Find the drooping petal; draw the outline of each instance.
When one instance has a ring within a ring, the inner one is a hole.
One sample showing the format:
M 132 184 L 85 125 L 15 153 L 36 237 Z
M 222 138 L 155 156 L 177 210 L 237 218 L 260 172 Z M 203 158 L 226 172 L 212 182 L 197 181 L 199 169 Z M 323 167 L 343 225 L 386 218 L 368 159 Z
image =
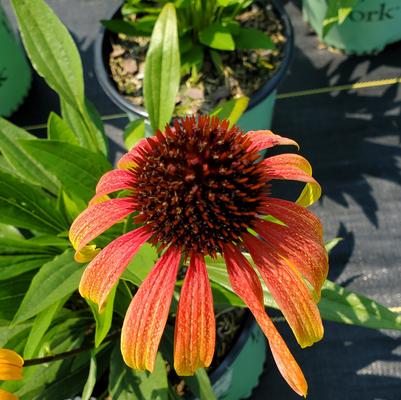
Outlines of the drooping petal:
M 103 309 L 108 295 L 131 260 L 143 244 L 151 237 L 152 233 L 144 226 L 123 235 L 113 241 L 104 248 L 88 265 L 82 276 L 79 288 L 80 294 L 98 305 L 100 311 Z
M 263 300 L 263 291 L 258 276 L 249 263 L 239 250 L 232 245 L 226 245 L 224 248 L 224 255 L 227 267 L 229 278 L 233 289 L 237 294 L 245 303 L 253 314 L 255 318 L 268 340 L 273 356 L 281 374 L 293 390 L 300 395 L 306 396 L 307 392 L 307 383 L 299 366 L 293 357 L 284 341 L 272 322 L 265 312 Z
M 117 222 L 124 218 L 135 210 L 135 204 L 131 198 L 118 198 L 117 199 L 113 199 L 97 204 L 92 205 L 82 212 L 75 220 L 71 226 L 69 234 L 69 238 L 75 249 L 78 252 L 92 240 L 101 234 Z
M 317 216 L 304 207 L 290 201 L 279 199 L 269 197 L 259 208 L 259 213 L 273 216 L 287 225 L 300 232 L 304 235 L 312 238 L 316 241 L 323 243 L 323 231 L 321 223 Z
M 96 194 L 91 200 L 89 204 L 96 204 L 99 199 L 113 192 L 126 189 L 131 189 L 136 180 L 135 176 L 132 172 L 125 170 L 120 169 L 117 169 L 106 172 L 100 179 L 96 187 Z
M 297 203 L 306 207 L 312 204 L 321 197 L 321 188 L 317 181 L 312 176 L 312 168 L 308 161 L 303 157 L 296 154 L 283 154 L 281 155 L 273 156 L 266 159 L 259 164 L 264 167 L 265 173 L 267 179 L 276 179 L 293 180 L 307 183 L 301 194 L 297 200 Z
M 0 399 L 3 400 L 19 400 L 19 398 L 15 395 L 11 393 L 0 388 Z
M 215 346 L 215 322 L 212 293 L 203 256 L 194 254 L 191 258 L 190 264 L 186 274 L 180 297 L 177 314 L 175 328 L 174 351 L 174 368 L 179 376 L 193 375 L 198 368 L 208 367 L 211 363 L 213 357 Z
M 269 130 L 260 130 L 256 131 L 250 131 L 246 133 L 246 137 L 249 139 L 250 145 L 248 148 L 248 151 L 261 151 L 273 147 L 277 145 L 293 145 L 299 148 L 299 146 L 294 140 L 284 137 L 275 134 Z
M 300 274 L 265 242 L 249 234 L 244 234 L 243 237 L 245 245 L 249 251 L 269 291 L 287 320 L 299 344 L 303 347 L 307 347 L 320 340 L 323 336 L 323 326 L 318 309 L 311 293 L 307 287 Z
M 298 229 L 294 229 L 291 225 L 284 226 L 268 221 L 257 219 L 254 223 L 254 230 L 268 242 L 277 254 L 278 254 L 288 262 L 304 276 L 313 287 L 316 299 L 320 299 L 320 294 L 322 286 L 327 277 L 328 271 L 328 256 L 322 241 L 316 241 Z
M 101 251 L 101 248 L 97 248 L 96 245 L 85 245 L 80 251 L 75 254 L 74 258 L 76 262 L 81 263 L 85 263 L 89 262 L 95 258 L 97 254 Z
M 18 380 L 22 379 L 22 367 L 24 363 L 23 359 L 20 355 L 13 351 L 8 349 L 0 349 L 0 380 Z
M 135 369 L 153 371 L 155 359 L 160 341 L 167 319 L 175 284 L 179 264 L 181 256 L 180 250 L 171 246 L 163 255 L 143 282 L 130 304 L 124 320 L 121 337 L 121 349 L 123 357 L 127 365 Z

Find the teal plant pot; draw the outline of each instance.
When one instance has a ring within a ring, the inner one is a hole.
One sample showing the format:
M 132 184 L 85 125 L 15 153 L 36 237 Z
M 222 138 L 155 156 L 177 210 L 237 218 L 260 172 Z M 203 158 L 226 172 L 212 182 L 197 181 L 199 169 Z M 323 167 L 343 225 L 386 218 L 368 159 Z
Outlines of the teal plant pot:
M 303 0 L 303 15 L 306 22 L 308 22 L 318 35 L 319 39 L 328 45 L 341 50 L 349 54 L 363 54 L 379 52 L 388 44 L 401 40 L 401 0 L 359 0 L 359 3 L 343 23 L 339 25 L 334 25 L 327 35 L 323 39 L 322 34 L 323 22 L 327 9 L 327 0 Z
M 264 335 L 251 316 L 245 325 L 243 330 L 230 352 L 224 360 L 219 366 L 210 376 L 214 392 L 219 400 L 236 400 L 245 399 L 250 397 L 254 388 L 258 385 L 266 357 L 266 340 Z
M 27 94 L 30 88 L 32 76 L 30 67 L 26 59 L 23 51 L 12 31 L 6 16 L 0 5 L 0 116 L 8 116 L 17 109 Z
M 272 121 L 277 88 L 287 71 L 291 60 L 294 40 L 292 26 L 288 17 L 279 0 L 272 0 L 273 5 L 281 20 L 284 26 L 286 39 L 287 39 L 284 49 L 283 60 L 274 75 L 258 90 L 253 95 L 250 100 L 248 108 L 238 122 L 238 124 L 244 131 L 255 130 L 270 129 Z M 144 108 L 133 104 L 126 99 L 125 96 L 119 93 L 111 77 L 108 65 L 108 60 L 111 48 L 110 32 L 103 29 L 98 37 L 95 44 L 95 73 L 99 82 L 107 96 L 121 109 L 128 114 L 130 120 L 141 118 L 148 120 L 148 114 Z M 148 121 L 147 122 L 147 133 L 152 134 Z M 119 9 L 113 14 L 112 18 L 119 14 Z

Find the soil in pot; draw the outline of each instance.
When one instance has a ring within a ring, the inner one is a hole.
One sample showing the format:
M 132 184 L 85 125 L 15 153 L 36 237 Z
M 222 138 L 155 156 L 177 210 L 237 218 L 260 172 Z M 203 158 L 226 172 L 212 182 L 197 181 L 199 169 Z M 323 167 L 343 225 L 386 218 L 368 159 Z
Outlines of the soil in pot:
M 270 0 L 263 5 L 254 2 L 243 14 L 236 17 L 243 27 L 260 29 L 270 36 L 275 44 L 276 50 L 246 50 L 224 51 L 220 52 L 224 67 L 222 72 L 218 73 L 206 51 L 203 66 L 196 79 L 187 74 L 182 77 L 180 89 L 176 102 L 175 115 L 180 116 L 195 112 L 208 113 L 222 101 L 243 96 L 250 97 L 272 77 L 279 67 L 284 57 L 284 47 L 286 43 L 285 28 L 282 21 L 276 13 Z M 109 55 L 109 63 L 110 73 L 119 92 L 136 106 L 144 107 L 143 91 L 144 67 L 149 38 L 143 37 L 128 37 L 122 34 L 116 35 L 112 34 L 110 38 L 112 51 Z

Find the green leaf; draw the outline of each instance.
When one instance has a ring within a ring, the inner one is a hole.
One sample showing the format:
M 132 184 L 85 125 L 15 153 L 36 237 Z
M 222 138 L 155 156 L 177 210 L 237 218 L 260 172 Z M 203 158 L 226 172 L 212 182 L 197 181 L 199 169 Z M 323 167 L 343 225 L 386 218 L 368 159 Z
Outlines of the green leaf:
M 158 258 L 157 252 L 154 246 L 146 242 L 139 250 L 126 269 L 123 274 L 122 278 L 130 281 L 138 286 L 141 284 L 155 264 Z
M 323 287 L 321 300 L 319 303 L 319 308 L 323 318 L 329 320 L 341 323 L 376 329 L 388 329 L 401 330 L 401 315 L 393 312 L 384 306 L 373 300 L 360 294 L 348 290 L 330 281 L 326 281 Z
M 357 293 L 349 291 L 334 283 L 327 280 L 323 286 L 321 299 L 318 305 L 322 318 L 331 321 L 370 328 L 379 329 L 390 329 L 401 330 L 401 315 L 397 314 L 375 301 Z M 208 272 L 210 279 L 232 292 L 231 287 L 223 258 L 219 257 L 215 261 L 207 257 Z M 268 291 L 263 281 L 261 279 L 264 295 L 264 302 L 266 307 L 278 308 L 271 295 Z M 248 254 L 244 254 L 252 264 L 252 260 Z
M 174 109 L 176 96 L 178 92 L 180 80 L 180 58 L 176 14 L 173 3 L 167 3 L 164 6 L 158 18 L 154 28 L 146 58 L 144 84 L 144 97 L 146 108 L 149 114 L 149 118 L 153 129 L 164 129 L 165 125 L 170 122 Z
M 66 28 L 49 6 L 42 0 L 12 0 L 18 23 L 25 48 L 32 63 L 37 72 L 45 79 L 48 85 L 73 106 L 83 107 L 84 103 L 84 87 L 82 66 L 80 56 L 75 44 Z
M 359 0 L 327 0 L 327 8 L 325 16 L 323 22 L 322 34 L 323 38 L 327 35 L 334 25 L 343 23 L 356 5 L 357 5 Z
M 67 229 L 64 221 L 61 215 L 57 212 L 55 202 L 43 191 L 37 187 L 31 185 L 7 173 L 0 171 L 0 223 L 10 224 L 22 228 L 36 230 L 40 232 L 51 233 L 56 233 Z M 31 143 L 40 141 L 28 141 Z
M 189 387 L 192 393 L 196 396 L 201 400 L 217 400 L 217 398 L 213 391 L 211 382 L 209 377 L 205 369 L 201 368 L 196 371 L 195 376 L 184 377 L 185 382 Z
M 335 237 L 337 238 L 334 238 L 325 243 L 325 247 L 327 252 L 330 253 L 334 247 L 336 247 L 338 243 L 342 241 L 344 239 L 340 237 Z
M 24 296 L 24 294 L 28 288 L 32 279 L 32 273 L 26 273 L 15 278 L 4 280 L 0 282 L 0 319 L 7 320 L 11 320 L 15 314 Z
M 88 300 L 87 301 L 91 309 L 96 322 L 95 339 L 95 347 L 98 348 L 107 335 L 111 327 L 113 314 L 115 294 L 116 294 L 116 286 L 108 296 L 106 305 L 104 309 L 100 314 L 98 305 Z
M 90 400 L 92 394 L 96 383 L 97 365 L 96 359 L 94 351 L 91 351 L 90 364 L 88 377 L 86 382 L 84 388 L 82 395 L 82 400 Z
M 84 265 L 76 263 L 73 259 L 73 251 L 69 249 L 65 251 L 62 255 L 56 257 L 51 261 L 44 265 L 42 267 L 32 280 L 31 284 L 22 302 L 14 319 L 14 323 L 20 323 L 34 316 L 76 290 L 78 286 L 84 267 Z
M 81 146 L 96 153 L 96 152 L 100 151 L 107 156 L 107 143 L 103 133 L 101 120 L 99 126 L 99 118 L 98 114 L 94 112 L 94 107 L 90 105 L 87 99 L 85 99 L 85 107 L 83 107 L 81 111 L 76 110 L 75 108 L 61 98 L 60 103 L 62 116 L 65 122 L 66 121 L 78 139 Z
M 1 224 L 0 225 L 0 240 L 3 239 L 10 239 L 19 240 L 23 238 L 22 234 L 20 233 L 18 229 L 11 225 Z
M 199 41 L 203 44 L 212 48 L 219 50 L 229 50 L 231 51 L 235 49 L 235 43 L 230 31 L 228 27 L 218 22 L 214 22 L 206 28 L 199 32 Z
M 33 158 L 56 177 L 67 193 L 87 201 L 94 195 L 96 185 L 101 175 L 112 168 L 106 158 L 100 153 L 96 154 L 90 151 L 78 146 L 63 142 L 48 140 L 43 140 L 39 141 L 21 141 L 20 144 Z
M 57 181 L 27 153 L 18 145 L 18 140 L 37 140 L 37 138 L 24 130 L 16 126 L 4 119 L 0 117 L 0 150 L 5 159 L 15 172 L 16 174 L 30 182 L 41 186 L 53 193 L 57 193 L 58 187 Z
M 236 99 L 232 99 L 228 101 L 220 103 L 209 115 L 214 115 L 218 116 L 221 120 L 226 119 L 230 121 L 230 127 L 236 123 L 240 118 L 246 110 L 249 102 L 249 97 L 241 97 Z
M 110 31 L 119 34 L 121 33 L 131 37 L 142 36 L 150 36 L 152 30 L 152 26 L 148 29 L 144 26 L 137 26 L 129 21 L 121 20 L 101 20 L 102 25 L 106 27 Z
M 116 345 L 112 351 L 110 363 L 109 390 L 111 397 L 115 400 L 149 399 L 156 400 L 168 400 L 168 385 L 166 367 L 162 356 L 158 353 L 153 373 L 131 369 L 125 364 L 122 358 L 119 345 Z
M 125 146 L 127 150 L 131 150 L 141 139 L 145 137 L 145 121 L 143 118 L 139 118 L 132 121 L 126 126 L 123 134 Z
M 275 49 L 275 45 L 271 38 L 261 31 L 253 28 L 239 28 L 238 33 L 234 36 L 235 41 L 235 45 L 237 49 Z
M 48 119 L 47 125 L 48 135 L 48 139 L 60 141 L 70 143 L 75 145 L 79 144 L 78 140 L 74 133 L 66 122 L 54 112 L 51 112 Z
M 46 332 L 50 325 L 53 319 L 64 303 L 66 299 L 61 299 L 61 300 L 53 304 L 38 314 L 35 319 L 24 349 L 23 358 L 26 359 L 32 358 L 38 354 L 38 348 L 41 341 Z

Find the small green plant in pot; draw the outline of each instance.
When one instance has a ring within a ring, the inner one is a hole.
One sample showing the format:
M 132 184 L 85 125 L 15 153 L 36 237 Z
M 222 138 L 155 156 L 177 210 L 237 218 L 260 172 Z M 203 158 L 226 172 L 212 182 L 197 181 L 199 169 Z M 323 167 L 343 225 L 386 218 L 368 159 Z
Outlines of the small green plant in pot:
M 342 50 L 347 53 L 354 54 L 361 54 L 372 53 L 380 51 L 388 44 L 401 40 L 401 32 L 399 28 L 401 21 L 401 6 L 399 0 L 388 0 L 384 1 L 370 0 L 303 0 L 303 12 L 304 18 L 312 27 L 318 35 L 320 40 L 332 47 Z
M 172 32 L 177 38 L 174 47 L 169 50 L 172 58 L 165 69 L 166 76 L 169 68 L 171 78 L 179 88 L 174 101 L 174 115 L 181 116 L 198 112 L 210 112 L 222 101 L 234 98 L 248 97 L 250 101 L 243 100 L 241 107 L 247 110 L 238 124 L 244 129 L 265 129 L 270 127 L 276 90 L 289 65 L 293 40 L 290 22 L 281 6 L 274 1 L 231 1 L 177 1 L 168 3 L 171 10 L 166 17 L 170 22 L 168 41 L 175 40 Z M 146 56 L 159 36 L 154 33 L 154 28 L 164 2 L 148 1 L 126 1 L 111 20 L 102 22 L 107 28 L 98 38 L 95 53 L 96 63 L 95 70 L 99 80 L 107 94 L 124 110 L 135 116 L 147 117 L 147 106 L 144 102 L 144 89 L 146 92 L 146 76 L 151 74 L 150 67 L 146 67 Z
M 144 138 L 141 128 L 127 138 L 132 147 L 114 168 L 107 159 L 107 145 L 99 116 L 84 96 L 83 73 L 78 51 L 64 26 L 43 0 L 12 0 L 28 55 L 37 71 L 60 96 L 61 116 L 53 113 L 49 117 L 47 138 L 38 139 L 4 119 L 0 119 L 0 377 L 0 397 L 15 400 L 62 400 L 79 394 L 86 400 L 93 396 L 99 399 L 156 398 L 164 400 L 193 397 L 205 400 L 218 398 L 234 400 L 247 396 L 258 380 L 264 358 L 263 346 L 250 349 L 251 356 L 242 354 L 250 336 L 259 343 L 266 336 L 280 371 L 295 392 L 305 396 L 308 386 L 301 370 L 266 312 L 265 307 L 280 308 L 288 321 L 300 346 L 308 346 L 321 339 L 323 332 L 321 317 L 328 320 L 374 328 L 401 329 L 400 317 L 374 301 L 347 291 L 326 279 L 328 265 L 320 221 L 307 207 L 320 197 L 320 185 L 313 179 L 310 164 L 298 154 L 288 153 L 261 159 L 260 150 L 276 146 L 297 146 L 294 141 L 265 130 L 244 133 L 234 125 L 238 114 L 232 113 L 225 119 L 207 115 L 175 119 L 171 128 L 167 123 L 150 138 Z M 229 313 L 240 315 L 246 308 L 250 310 L 258 324 L 242 321 L 231 341 L 232 348 L 220 359 L 216 329 L 220 318 Z M 301 181 L 305 186 L 297 202 L 273 198 L 265 187 L 280 179 Z M 169 87 L 161 84 L 163 77 L 161 71 L 146 101 L 155 105 L 148 111 L 152 121 L 171 120 L 171 115 L 157 99 L 164 98 Z M 150 54 L 150 63 L 157 62 L 163 43 Z

